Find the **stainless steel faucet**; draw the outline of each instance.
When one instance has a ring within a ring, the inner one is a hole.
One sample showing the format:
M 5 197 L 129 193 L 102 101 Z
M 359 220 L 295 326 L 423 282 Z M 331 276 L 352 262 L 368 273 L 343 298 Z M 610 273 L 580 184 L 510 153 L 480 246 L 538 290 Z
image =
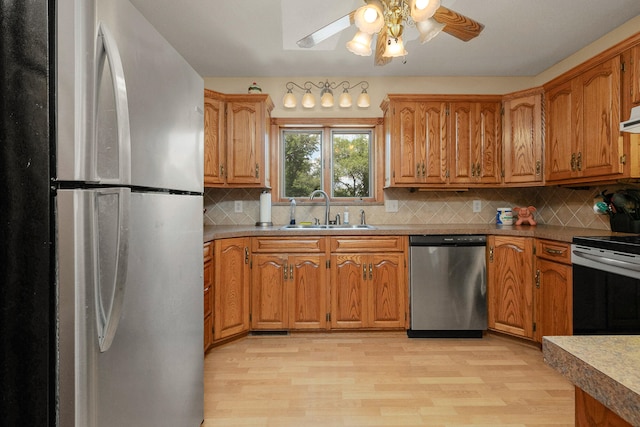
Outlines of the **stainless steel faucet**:
M 360 224 L 362 225 L 366 225 L 366 219 L 365 212 L 362 208 L 360 211 Z
M 330 203 L 329 198 L 326 192 L 322 190 L 316 190 L 311 193 L 310 198 L 312 200 L 317 196 L 315 195 L 321 194 L 323 195 L 325 202 L 325 225 L 329 225 L 329 219 Z

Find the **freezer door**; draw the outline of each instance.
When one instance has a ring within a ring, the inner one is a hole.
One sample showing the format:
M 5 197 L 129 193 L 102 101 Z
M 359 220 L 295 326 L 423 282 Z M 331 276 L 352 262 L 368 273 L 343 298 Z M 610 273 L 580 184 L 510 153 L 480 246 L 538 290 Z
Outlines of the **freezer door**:
M 100 0 L 93 7 L 79 0 L 61 0 L 59 8 L 59 25 L 65 29 L 57 38 L 59 53 L 58 64 L 60 71 L 56 88 L 61 112 L 58 118 L 57 179 L 63 181 L 82 181 L 114 185 L 125 185 L 197 192 L 203 192 L 203 80 L 128 0 Z
M 130 192 L 126 189 L 60 191 L 58 196 L 60 289 L 60 426 L 100 427 L 132 425 L 154 427 L 199 426 L 203 419 L 203 311 L 202 288 L 203 274 L 201 196 Z M 129 205 L 128 220 L 120 216 L 121 207 Z M 114 326 L 109 326 L 109 313 L 117 318 Z M 109 346 L 104 345 L 104 336 L 110 334 Z

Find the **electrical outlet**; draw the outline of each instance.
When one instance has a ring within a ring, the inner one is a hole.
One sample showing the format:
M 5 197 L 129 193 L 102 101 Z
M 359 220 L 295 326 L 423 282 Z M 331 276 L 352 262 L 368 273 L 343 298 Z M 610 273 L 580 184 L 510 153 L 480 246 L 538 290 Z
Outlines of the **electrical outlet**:
M 398 212 L 398 200 L 385 200 L 385 211 L 388 212 Z
M 472 208 L 474 213 L 478 213 L 481 212 L 482 207 L 481 200 L 473 200 L 473 203 Z
M 234 202 L 234 212 L 237 213 L 242 213 L 243 211 L 243 204 L 241 200 L 238 200 Z

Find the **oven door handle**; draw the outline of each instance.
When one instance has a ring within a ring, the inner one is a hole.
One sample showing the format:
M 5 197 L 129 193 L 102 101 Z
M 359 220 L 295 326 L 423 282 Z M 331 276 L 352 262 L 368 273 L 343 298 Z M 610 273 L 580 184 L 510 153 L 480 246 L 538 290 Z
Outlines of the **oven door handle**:
M 610 258 L 602 256 L 597 256 L 583 252 L 578 250 L 574 250 L 573 254 L 577 256 L 594 262 L 611 266 L 615 267 L 624 268 L 640 272 L 640 265 L 623 261 Z

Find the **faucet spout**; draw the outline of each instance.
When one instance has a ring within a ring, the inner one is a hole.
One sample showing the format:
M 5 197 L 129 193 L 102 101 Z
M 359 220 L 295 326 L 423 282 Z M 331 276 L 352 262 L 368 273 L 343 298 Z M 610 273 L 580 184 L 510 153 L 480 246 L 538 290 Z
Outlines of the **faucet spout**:
M 316 190 L 311 193 L 310 198 L 312 201 L 316 196 L 321 194 L 324 198 L 325 202 L 325 225 L 329 225 L 329 219 L 330 203 L 329 198 L 326 192 L 322 190 Z

